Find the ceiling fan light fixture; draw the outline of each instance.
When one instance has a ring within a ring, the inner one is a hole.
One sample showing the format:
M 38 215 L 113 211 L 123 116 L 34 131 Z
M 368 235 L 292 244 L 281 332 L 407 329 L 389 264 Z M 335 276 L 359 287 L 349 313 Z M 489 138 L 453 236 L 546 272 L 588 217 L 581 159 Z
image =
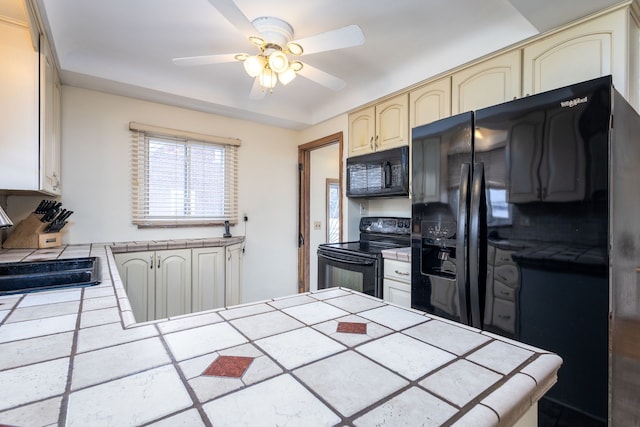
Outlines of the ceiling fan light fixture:
M 303 50 L 302 46 L 296 43 L 292 42 L 291 42 L 286 45 L 286 51 L 292 54 L 297 56 L 302 55 L 303 51 Z
M 241 54 L 236 54 L 234 57 L 236 60 L 242 62 L 246 60 L 249 56 L 250 55 L 243 53 L 239 53 Z
M 299 61 L 292 61 L 290 64 L 290 68 L 297 73 L 298 72 L 303 69 L 303 64 Z
M 245 59 L 244 64 L 245 71 L 252 77 L 258 76 L 263 70 L 265 66 L 265 58 L 259 54 L 255 56 L 249 56 Z
M 286 85 L 296 78 L 296 73 L 291 66 L 284 71 L 278 74 L 278 78 L 280 82 L 282 85 Z
M 288 60 L 285 54 L 281 51 L 275 51 L 269 55 L 268 63 L 270 68 L 277 73 L 281 73 L 287 70 L 289 66 Z
M 269 68 L 265 67 L 259 75 L 259 82 L 262 87 L 271 89 L 276 86 L 277 80 L 277 76 L 275 72 Z

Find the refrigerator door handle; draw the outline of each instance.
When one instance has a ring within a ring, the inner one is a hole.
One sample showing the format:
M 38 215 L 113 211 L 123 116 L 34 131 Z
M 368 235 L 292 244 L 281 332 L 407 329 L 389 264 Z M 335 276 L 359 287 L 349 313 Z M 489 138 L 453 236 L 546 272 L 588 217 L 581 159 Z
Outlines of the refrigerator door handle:
M 463 163 L 461 167 L 459 194 L 458 213 L 456 239 L 456 283 L 458 298 L 459 312 L 460 322 L 464 324 L 470 324 L 469 307 L 469 290 L 467 252 L 467 247 L 468 225 L 470 200 L 469 193 L 469 189 L 471 181 L 471 163 Z
M 477 328 L 482 328 L 484 312 L 484 302 L 486 286 L 486 265 L 487 261 L 486 246 L 486 239 L 487 233 L 484 164 L 480 162 L 474 164 L 473 177 L 471 187 L 470 221 L 469 230 L 469 285 L 470 297 L 471 325 Z

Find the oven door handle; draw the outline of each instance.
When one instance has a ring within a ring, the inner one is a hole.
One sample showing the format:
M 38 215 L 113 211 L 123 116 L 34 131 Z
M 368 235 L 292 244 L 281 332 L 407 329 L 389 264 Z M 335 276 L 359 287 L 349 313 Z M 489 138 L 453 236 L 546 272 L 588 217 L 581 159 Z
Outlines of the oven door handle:
M 323 258 L 328 260 L 337 262 L 342 263 L 354 265 L 373 265 L 378 260 L 372 259 L 373 260 L 359 261 L 351 261 L 343 259 L 333 257 L 322 254 L 318 254 L 318 258 Z

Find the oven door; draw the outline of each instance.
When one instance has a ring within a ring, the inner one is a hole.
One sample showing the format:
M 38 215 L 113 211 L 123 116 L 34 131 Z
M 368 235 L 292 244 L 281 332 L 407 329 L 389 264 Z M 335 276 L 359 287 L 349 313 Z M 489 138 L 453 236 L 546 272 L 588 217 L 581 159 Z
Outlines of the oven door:
M 375 257 L 366 257 L 323 249 L 318 249 L 318 289 L 325 289 L 331 287 L 343 287 L 351 289 L 380 298 L 382 298 L 382 288 L 381 277 L 379 270 L 380 261 Z

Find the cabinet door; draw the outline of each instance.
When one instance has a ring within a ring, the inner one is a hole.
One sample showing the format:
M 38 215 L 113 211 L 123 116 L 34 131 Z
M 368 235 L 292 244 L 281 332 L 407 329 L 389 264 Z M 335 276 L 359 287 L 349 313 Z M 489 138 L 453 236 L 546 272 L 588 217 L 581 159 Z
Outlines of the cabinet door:
M 223 307 L 225 303 L 225 250 L 222 246 L 213 248 L 193 249 L 192 254 L 192 312 L 200 311 Z
M 41 83 L 40 118 L 40 190 L 56 195 L 61 194 L 60 171 L 61 162 L 60 119 L 60 84 L 57 71 L 49 45 L 45 37 L 41 37 L 41 68 L 40 79 Z
M 494 105 L 517 98 L 521 93 L 521 79 L 520 50 L 514 50 L 456 72 L 452 77 L 452 114 L 475 110 Z
M 627 70 L 626 21 L 627 10 L 623 9 L 565 30 L 528 45 L 523 50 L 523 93 L 528 95 L 545 91 L 610 74 L 614 75 L 614 84 L 618 90 L 624 93 L 627 86 Z
M 156 276 L 155 280 L 156 284 L 156 296 L 155 300 L 156 310 L 156 319 L 164 318 L 189 313 L 191 312 L 191 250 L 186 249 L 182 250 L 157 251 L 155 254 Z
M 0 20 L 0 75 L 0 127 L 2 134 L 0 141 L 0 189 L 17 190 L 35 190 L 38 186 L 38 98 L 38 53 L 34 50 L 29 31 L 26 27 L 16 25 Z
M 413 90 L 409 94 L 409 112 L 410 118 L 409 125 L 410 129 L 447 117 L 451 116 L 451 78 L 447 77 L 427 84 Z
M 375 108 L 376 118 L 375 122 L 376 128 L 376 132 L 374 140 L 374 146 L 376 151 L 387 149 L 408 144 L 409 125 L 408 124 L 408 95 L 405 93 L 392 98 L 377 104 Z
M 154 251 L 144 252 L 126 253 L 114 254 L 120 276 L 127 294 L 136 321 L 143 322 L 155 319 L 155 305 L 153 302 L 155 298 L 155 280 Z
M 394 280 L 385 278 L 383 281 L 383 299 L 391 303 L 407 308 L 411 308 L 411 284 L 401 282 Z
M 230 245 L 225 248 L 226 256 L 226 265 L 225 272 L 226 279 L 225 283 L 226 289 L 225 305 L 230 306 L 240 304 L 242 300 L 242 244 L 238 244 Z
M 349 157 L 368 153 L 374 151 L 375 123 L 375 107 L 368 107 L 349 115 Z

